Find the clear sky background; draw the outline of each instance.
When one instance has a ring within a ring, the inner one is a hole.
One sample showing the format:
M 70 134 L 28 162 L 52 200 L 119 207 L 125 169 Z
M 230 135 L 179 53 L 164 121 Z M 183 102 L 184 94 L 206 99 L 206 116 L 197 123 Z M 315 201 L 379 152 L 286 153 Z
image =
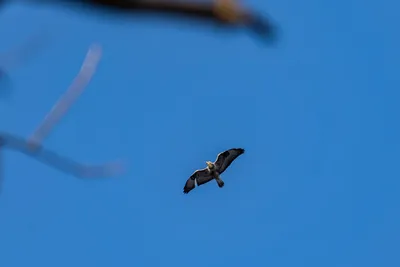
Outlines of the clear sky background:
M 90 44 L 96 41 L 103 46 L 103 57 L 94 78 L 82 96 L 45 142 L 47 147 L 80 161 L 96 163 L 122 157 L 129 163 L 127 172 L 116 179 L 83 181 L 52 169 L 30 158 L 12 151 L 5 152 L 5 179 L 0 200 L 0 267 L 9 267 L 167 266 L 180 267 L 296 267 L 395 267 L 400 266 L 399 163 L 399 128 L 400 46 L 398 1 L 342 0 L 269 1 L 255 0 L 243 3 L 271 16 L 281 29 L 279 43 L 268 48 L 245 32 L 223 33 L 212 26 L 202 25 L 196 27 L 173 20 L 153 19 L 112 20 L 97 14 L 86 15 L 71 9 L 49 6 L 11 5 L 0 12 L 1 52 L 24 42 L 29 35 L 45 30 L 52 36 L 47 48 L 31 61 L 10 73 L 14 90 L 11 96 L 0 101 L 1 130 L 24 136 L 28 136 L 68 86 L 78 71 Z M 181 192 L 185 183 L 194 170 L 205 167 L 205 160 L 214 161 L 218 153 L 233 147 L 243 147 L 247 151 L 222 175 L 226 186 L 221 190 L 213 181 L 185 195 Z

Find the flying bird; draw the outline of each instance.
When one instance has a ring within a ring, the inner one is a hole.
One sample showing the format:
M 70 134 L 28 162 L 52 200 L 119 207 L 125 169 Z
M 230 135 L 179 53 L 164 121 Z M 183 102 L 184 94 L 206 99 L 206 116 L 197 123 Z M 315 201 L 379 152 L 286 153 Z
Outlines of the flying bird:
M 231 164 L 235 159 L 246 151 L 242 148 L 233 148 L 218 154 L 216 161 L 213 163 L 209 161 L 206 161 L 207 166 L 205 169 L 197 170 L 193 173 L 187 181 L 184 187 L 183 191 L 186 195 L 188 193 L 196 187 L 206 183 L 214 179 L 215 179 L 219 187 L 221 188 L 224 186 L 224 182 L 220 176 Z

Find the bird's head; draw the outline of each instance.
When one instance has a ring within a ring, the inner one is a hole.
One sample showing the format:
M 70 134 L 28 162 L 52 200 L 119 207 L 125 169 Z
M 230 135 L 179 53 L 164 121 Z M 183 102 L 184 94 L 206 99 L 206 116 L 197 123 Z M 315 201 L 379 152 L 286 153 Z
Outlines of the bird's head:
M 207 166 L 209 169 L 213 169 L 214 168 L 214 164 L 212 162 L 208 161 L 206 161 Z

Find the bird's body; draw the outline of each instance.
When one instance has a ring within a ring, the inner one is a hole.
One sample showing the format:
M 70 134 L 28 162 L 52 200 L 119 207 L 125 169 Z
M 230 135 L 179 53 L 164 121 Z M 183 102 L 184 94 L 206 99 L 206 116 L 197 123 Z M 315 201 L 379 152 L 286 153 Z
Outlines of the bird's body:
M 241 148 L 233 148 L 218 154 L 216 161 L 213 163 L 209 161 L 206 162 L 207 166 L 205 169 L 197 170 L 193 173 L 187 181 L 184 188 L 184 193 L 186 194 L 196 187 L 215 179 L 219 187 L 221 188 L 224 186 L 224 182 L 221 178 L 221 175 L 229 166 L 236 158 L 245 152 L 245 150 Z
M 223 187 L 224 185 L 224 183 L 220 176 L 219 172 L 218 172 L 214 163 L 208 161 L 207 164 L 207 169 L 209 173 L 209 175 L 215 179 L 219 187 Z

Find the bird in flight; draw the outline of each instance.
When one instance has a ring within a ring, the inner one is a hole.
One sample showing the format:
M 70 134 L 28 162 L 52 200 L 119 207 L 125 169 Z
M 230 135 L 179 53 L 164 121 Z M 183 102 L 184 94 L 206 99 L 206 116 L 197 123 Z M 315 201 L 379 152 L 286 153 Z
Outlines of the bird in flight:
M 190 177 L 187 181 L 184 187 L 183 191 L 186 195 L 188 193 L 196 187 L 209 182 L 210 181 L 215 179 L 219 187 L 221 188 L 224 186 L 224 182 L 220 176 L 231 164 L 235 159 L 246 151 L 242 148 L 233 148 L 218 154 L 216 161 L 213 163 L 209 161 L 206 162 L 207 166 L 206 168 L 200 170 L 196 170 Z

